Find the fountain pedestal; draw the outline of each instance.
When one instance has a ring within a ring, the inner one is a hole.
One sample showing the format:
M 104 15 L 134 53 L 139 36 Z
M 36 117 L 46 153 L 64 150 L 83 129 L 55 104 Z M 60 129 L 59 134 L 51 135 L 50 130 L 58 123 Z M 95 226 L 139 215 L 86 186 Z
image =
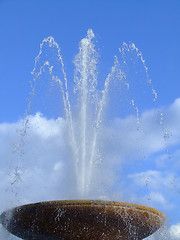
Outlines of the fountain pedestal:
M 65 201 L 57 201 L 43 202 L 21 206 L 4 212 L 0 215 L 1 222 L 4 227 L 13 234 L 25 240 L 73 240 L 115 240 L 119 239 L 138 240 L 143 239 L 154 233 L 157 229 L 161 227 L 165 220 L 165 215 L 159 211 L 152 208 L 139 205 L 119 202 L 100 201 L 88 200 L 69 200 Z

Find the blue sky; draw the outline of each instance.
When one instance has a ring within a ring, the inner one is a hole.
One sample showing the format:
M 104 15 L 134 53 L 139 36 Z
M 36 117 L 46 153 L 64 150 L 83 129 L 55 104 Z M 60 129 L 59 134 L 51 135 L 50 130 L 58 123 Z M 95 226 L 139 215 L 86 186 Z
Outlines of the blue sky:
M 43 39 L 52 35 L 60 47 L 68 79 L 72 83 L 74 69 L 73 60 L 78 51 L 79 41 L 86 36 L 87 31 L 90 27 L 95 34 L 96 47 L 100 55 L 99 74 L 99 84 L 102 85 L 114 62 L 114 55 L 118 55 L 118 50 L 124 42 L 134 42 L 141 52 L 148 68 L 148 72 L 158 96 L 155 106 L 147 102 L 136 93 L 142 109 L 142 127 L 137 136 L 140 140 L 143 150 L 147 156 L 144 162 L 140 161 L 138 166 L 136 161 L 128 160 L 128 164 L 123 164 L 123 168 L 117 164 L 115 159 L 118 154 L 123 158 L 130 159 L 126 145 L 130 147 L 132 152 L 136 157 L 142 158 L 142 155 L 135 154 L 137 149 L 130 145 L 130 138 L 134 144 L 136 134 L 133 119 L 115 119 L 112 123 L 112 129 L 106 129 L 106 134 L 113 136 L 114 145 L 107 141 L 105 154 L 114 159 L 113 168 L 107 173 L 112 177 L 116 164 L 118 173 L 115 178 L 119 183 L 122 193 L 121 198 L 126 201 L 128 197 L 133 201 L 138 202 L 138 194 L 141 195 L 140 204 L 144 203 L 159 208 L 167 214 L 170 225 L 177 226 L 172 239 L 179 239 L 177 233 L 180 229 L 179 207 L 180 195 L 179 197 L 180 187 L 179 183 L 180 175 L 180 164 L 179 160 L 180 154 L 180 127 L 179 123 L 180 117 L 180 102 L 179 98 L 180 80 L 179 61 L 180 51 L 180 0 L 160 0 L 156 1 L 150 0 L 108 0 L 104 1 L 100 0 L 75 1 L 69 0 L 33 0 L 29 1 L 11 0 L 0 0 L 0 80 L 1 84 L 0 91 L 0 122 L 1 150 L 2 167 L 1 178 L 3 182 L 1 190 L 8 188 L 3 171 L 7 172 L 16 167 L 16 163 L 5 162 L 4 158 L 9 157 L 11 160 L 10 147 L 16 140 L 16 129 L 19 125 L 18 121 L 22 119 L 27 108 L 27 100 L 30 90 L 31 72 L 34 66 L 35 57 L 39 54 L 39 46 Z M 60 143 L 63 157 L 67 156 L 62 138 L 63 121 L 57 120 L 48 121 L 45 117 L 37 115 L 32 120 L 40 123 L 42 127 L 39 131 L 32 130 L 27 148 L 27 164 L 23 164 L 28 170 L 33 163 L 30 152 L 32 147 L 34 156 L 40 159 L 37 181 L 43 182 L 45 175 L 41 167 L 41 157 L 48 166 L 50 154 L 55 151 L 53 147 L 49 147 L 49 153 L 43 150 L 50 141 L 48 137 L 53 136 L 55 147 L 59 138 Z M 160 109 L 164 114 L 164 120 L 163 131 L 168 130 L 172 136 L 169 140 L 163 140 L 153 113 L 153 108 Z M 44 199 L 44 192 L 40 193 L 41 197 L 35 197 L 31 199 L 30 192 L 36 192 L 37 188 L 30 187 L 24 202 Z M 55 171 L 62 168 L 56 156 L 53 161 Z M 50 180 L 55 185 L 55 189 L 61 188 L 56 182 L 58 175 Z M 43 131 L 48 125 L 52 132 L 44 136 Z M 133 194 L 125 193 L 126 181 Z M 47 189 L 55 197 L 59 196 L 48 185 Z M 28 176 L 24 181 L 22 189 L 28 188 Z M 35 153 L 37 145 L 43 157 Z M 118 194 L 118 187 L 114 186 L 115 198 Z M 19 191 L 19 199 L 23 193 L 18 188 L 12 191 Z M 121 137 L 114 136 L 117 131 L 121 131 Z M 42 134 L 42 140 L 39 136 L 36 145 L 34 138 Z M 120 152 L 119 148 L 120 144 L 125 150 Z M 1 201 L 5 203 L 5 198 L 1 197 Z M 171 153 L 168 158 L 167 149 Z M 109 180 L 106 185 L 111 186 Z M 33 174 L 29 172 L 29 178 Z M 120 177 L 121 173 L 125 180 Z M 59 135 L 56 140 L 57 131 Z M 156 200 L 147 200 L 151 198 Z
M 110 70 L 114 57 L 122 43 L 132 41 L 142 52 L 147 64 L 154 85 L 158 93 L 158 105 L 167 105 L 172 103 L 179 93 L 179 78 L 180 74 L 178 70 L 180 49 L 179 44 L 180 29 L 179 28 L 179 1 L 143 1 L 139 0 L 135 1 L 66 1 L 6 1 L 0 1 L 0 19 L 1 35 L 0 44 L 1 48 L 0 71 L 2 82 L 1 95 L 1 121 L 11 121 L 16 120 L 23 115 L 26 104 L 23 100 L 27 98 L 28 90 L 28 82 L 31 78 L 30 73 L 33 67 L 35 57 L 38 53 L 40 44 L 44 38 L 52 35 L 59 44 L 62 50 L 62 53 L 68 72 L 72 72 L 73 68 L 72 61 L 77 51 L 79 41 L 85 34 L 88 28 L 92 28 L 97 37 L 98 45 L 101 49 L 102 63 L 103 68 Z

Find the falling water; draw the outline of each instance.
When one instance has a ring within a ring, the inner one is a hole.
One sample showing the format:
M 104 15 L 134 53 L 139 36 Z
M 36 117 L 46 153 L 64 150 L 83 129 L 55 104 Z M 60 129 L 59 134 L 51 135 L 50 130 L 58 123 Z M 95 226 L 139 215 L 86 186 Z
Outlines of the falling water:
M 51 84 L 57 84 L 62 97 L 64 107 L 68 133 L 68 143 L 71 149 L 72 164 L 74 167 L 76 187 L 76 191 L 80 197 L 84 198 L 88 197 L 89 192 L 91 189 L 93 181 L 93 172 L 96 167 L 97 159 L 102 159 L 102 153 L 99 149 L 99 139 L 102 129 L 104 118 L 105 110 L 109 100 L 109 92 L 114 84 L 128 92 L 132 85 L 127 80 L 127 74 L 125 68 L 122 66 L 127 66 L 126 59 L 126 52 L 135 52 L 137 58 L 139 58 L 145 71 L 146 85 L 150 86 L 155 102 L 157 96 L 147 72 L 147 67 L 140 51 L 134 44 L 129 44 L 123 43 L 122 49 L 119 49 L 120 54 L 120 60 L 116 55 L 110 72 L 104 82 L 104 87 L 102 90 L 98 90 L 97 72 L 98 56 L 93 40 L 94 36 L 93 30 L 89 29 L 85 38 L 80 41 L 79 47 L 79 51 L 74 60 L 75 67 L 74 80 L 74 93 L 76 96 L 76 108 L 79 112 L 73 115 L 72 104 L 68 88 L 68 82 L 60 49 L 58 43 L 51 37 L 45 38 L 40 46 L 39 53 L 35 60 L 35 65 L 32 73 L 33 77 L 33 81 L 31 82 L 32 90 L 28 108 L 25 119 L 25 126 L 23 131 L 26 131 L 28 119 L 28 115 L 30 114 L 31 105 L 36 94 L 37 88 L 37 83 L 40 77 L 47 69 L 51 80 Z M 62 74 L 59 74 L 49 59 L 43 58 L 43 48 L 47 49 L 47 47 L 55 52 L 57 61 Z M 127 99 L 129 103 L 135 111 L 137 116 L 137 126 L 139 126 L 139 110 L 133 95 Z

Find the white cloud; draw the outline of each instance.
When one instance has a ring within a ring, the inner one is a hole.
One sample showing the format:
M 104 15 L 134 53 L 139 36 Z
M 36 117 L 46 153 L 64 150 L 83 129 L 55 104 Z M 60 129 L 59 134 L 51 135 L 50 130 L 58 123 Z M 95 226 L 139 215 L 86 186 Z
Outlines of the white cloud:
M 180 239 L 180 223 L 178 223 L 176 224 L 171 226 L 169 232 L 170 232 L 170 236 L 173 237 L 171 238 L 175 240 L 176 239 Z
M 113 120 L 110 126 L 105 133 L 108 136 L 105 136 L 109 144 L 113 145 L 115 152 L 119 150 L 120 153 L 126 157 L 130 154 L 131 156 L 135 154 L 136 158 L 138 155 L 138 148 L 141 148 L 145 155 L 147 156 L 151 154 L 156 153 L 161 151 L 169 146 L 175 145 L 179 144 L 180 140 L 180 99 L 176 99 L 173 104 L 166 109 L 156 110 L 150 110 L 143 112 L 140 118 L 140 123 L 138 132 L 137 130 L 137 121 L 136 116 L 129 116 L 123 119 L 118 118 Z M 113 144 L 109 143 L 113 140 Z
M 176 190 L 180 185 L 180 177 L 171 172 L 163 172 L 152 170 L 148 170 L 148 171 L 137 173 L 132 174 L 128 175 L 128 179 L 130 179 L 130 184 L 132 193 L 135 195 L 133 197 L 135 202 L 137 200 L 142 203 L 140 204 L 145 204 L 159 209 L 166 212 L 169 215 L 170 211 L 177 208 L 177 204 L 179 197 L 178 193 Z M 172 201 L 172 198 L 174 198 L 174 201 Z
M 175 203 L 170 201 L 173 185 L 176 184 L 176 188 L 179 189 L 180 176 L 173 172 L 170 165 L 166 166 L 168 160 L 164 156 L 157 164 L 157 158 L 147 158 L 153 154 L 159 153 L 163 156 L 162 151 L 168 146 L 177 146 L 176 152 L 178 157 L 178 143 L 180 139 L 180 99 L 177 99 L 169 108 L 165 110 L 164 125 L 160 125 L 160 116 L 158 112 L 153 110 L 147 111 L 143 113 L 140 119 L 140 127 L 137 132 L 136 117 L 130 116 L 124 119 L 114 119 L 109 127 L 104 128 L 102 136 L 97 138 L 103 143 L 98 146 L 101 152 L 102 164 L 99 160 L 94 164 L 96 175 L 93 179 L 93 183 L 94 191 L 91 196 L 120 200 L 125 199 L 126 192 L 131 191 L 128 196 L 136 202 L 140 199 L 148 204 L 147 198 L 151 198 L 150 204 L 161 205 L 165 208 L 172 208 Z M 77 196 L 75 192 L 75 180 L 74 165 L 72 161 L 70 147 L 67 143 L 66 122 L 63 118 L 53 119 L 47 119 L 39 113 L 29 118 L 30 127 L 24 137 L 20 136 L 22 132 L 16 130 L 21 129 L 21 121 L 12 124 L 4 123 L 0 124 L 0 182 L 1 180 L 0 191 L 1 211 L 12 205 L 37 201 L 69 198 L 73 198 Z M 146 155 L 145 164 L 149 168 L 142 171 L 137 171 L 136 166 L 136 162 L 142 155 Z M 121 178 L 120 170 L 123 169 L 123 164 L 131 166 L 132 162 L 134 165 L 133 172 L 127 173 L 128 177 Z M 167 136 L 164 140 L 164 132 L 165 126 L 173 133 L 167 142 Z M 12 153 L 15 145 L 17 153 Z M 142 189 L 145 189 L 144 195 Z
M 173 204 L 170 204 L 167 199 L 162 193 L 156 192 L 150 192 L 148 196 L 148 199 L 151 200 L 151 204 L 154 205 L 161 205 L 161 208 L 166 209 L 166 210 L 173 209 L 174 205 L 173 207 Z
M 32 135 L 36 135 L 41 138 L 46 139 L 50 138 L 51 137 L 55 137 L 61 135 L 62 129 L 65 128 L 65 121 L 61 118 L 55 119 L 57 120 L 52 119 L 48 119 L 48 120 L 39 113 L 38 112 L 35 116 L 35 117 L 30 116 L 29 120 L 31 129 L 31 131 L 30 131 Z
M 155 170 L 147 170 L 149 171 L 132 174 L 129 175 L 128 178 L 132 179 L 134 183 L 135 184 L 142 187 L 148 186 L 152 190 L 158 190 L 163 188 L 167 188 L 171 189 L 175 181 L 178 183 L 180 180 L 180 176 L 178 179 L 173 173 L 167 172 L 162 172 Z
M 25 136 L 20 136 L 23 131 L 21 122 L 14 124 L 0 124 L 0 132 L 1 136 L 0 141 L 1 145 L 0 152 L 0 178 L 1 182 L 0 189 L 1 193 L 0 197 L 1 205 L 1 209 L 6 208 L 14 202 L 14 204 L 19 204 L 22 202 L 39 201 L 42 199 L 52 198 L 57 199 L 59 195 L 65 195 L 60 191 L 65 191 L 66 187 L 65 188 L 66 183 L 63 183 L 65 176 L 65 169 L 67 168 L 63 163 L 67 155 L 65 146 L 64 137 L 65 121 L 60 118 L 56 120 L 51 119 L 49 120 L 37 113 L 35 116 L 29 118 L 31 129 L 26 132 Z

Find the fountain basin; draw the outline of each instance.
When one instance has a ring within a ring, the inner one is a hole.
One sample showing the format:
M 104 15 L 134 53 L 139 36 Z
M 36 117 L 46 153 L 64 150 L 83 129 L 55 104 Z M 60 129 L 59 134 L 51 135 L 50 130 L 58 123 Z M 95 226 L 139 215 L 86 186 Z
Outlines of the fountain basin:
M 25 205 L 13 208 L 2 213 L 0 217 L 2 225 L 13 234 L 25 240 L 75 240 L 115 240 L 119 239 L 138 240 L 143 239 L 154 233 L 157 229 L 161 227 L 165 221 L 166 217 L 162 212 L 152 208 L 134 204 L 118 202 L 91 200 L 68 200 L 64 201 L 51 201 Z

